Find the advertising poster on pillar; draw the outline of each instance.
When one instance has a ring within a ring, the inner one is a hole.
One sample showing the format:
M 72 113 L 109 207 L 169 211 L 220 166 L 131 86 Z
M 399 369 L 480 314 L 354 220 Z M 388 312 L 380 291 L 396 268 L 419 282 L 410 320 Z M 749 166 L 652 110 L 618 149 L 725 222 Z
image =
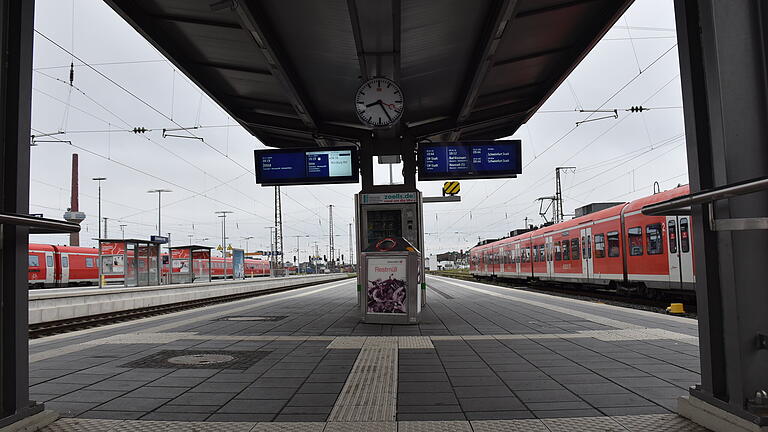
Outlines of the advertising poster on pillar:
M 407 286 L 406 257 L 402 258 L 369 258 L 367 264 L 367 311 L 373 313 L 407 313 Z

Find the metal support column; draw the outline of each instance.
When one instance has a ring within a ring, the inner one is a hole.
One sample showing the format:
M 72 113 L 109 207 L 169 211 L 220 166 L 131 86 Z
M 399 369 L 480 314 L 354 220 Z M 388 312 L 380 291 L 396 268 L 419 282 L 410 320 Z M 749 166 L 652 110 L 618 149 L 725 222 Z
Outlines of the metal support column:
M 763 2 L 748 1 L 676 0 L 675 4 L 691 190 L 694 193 L 768 175 L 768 38 L 768 6 Z M 681 400 L 680 413 L 696 420 L 706 406 L 729 412 L 753 424 L 768 425 L 768 401 L 755 395 L 768 390 L 768 291 L 766 285 L 768 267 L 759 263 L 768 263 L 768 230 L 733 231 L 729 230 L 713 230 L 705 204 L 691 205 L 692 210 L 701 360 L 701 385 L 691 389 L 691 398 Z M 768 192 L 757 193 L 720 200 L 714 203 L 714 216 L 718 219 L 764 217 L 768 215 Z
M 4 213 L 29 214 L 29 185 L 31 93 L 34 10 L 34 0 L 0 0 L 0 210 Z M 28 243 L 28 229 L 25 225 L 0 224 L 0 428 L 41 411 L 43 406 L 29 402 L 28 381 L 28 291 L 27 287 Z

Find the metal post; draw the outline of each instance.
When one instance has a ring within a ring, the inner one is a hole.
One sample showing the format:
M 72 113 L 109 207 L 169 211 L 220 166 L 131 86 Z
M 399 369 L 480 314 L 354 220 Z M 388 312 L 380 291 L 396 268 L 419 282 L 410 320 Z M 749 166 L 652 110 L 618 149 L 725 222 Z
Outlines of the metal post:
M 107 238 L 108 238 L 108 218 L 106 217 L 103 218 L 104 228 L 104 237 Z
M 146 193 L 157 193 L 158 195 L 158 236 L 161 236 L 161 197 L 162 193 L 167 192 L 172 192 L 172 190 L 164 189 L 157 189 L 153 190 L 146 191 L 148 192 Z
M 223 210 L 225 211 L 217 211 L 213 213 L 220 215 L 218 217 L 222 218 L 222 255 L 224 258 L 224 279 L 226 279 L 227 262 L 226 259 L 227 250 L 226 239 L 226 220 L 227 214 L 233 213 L 233 211 L 229 211 Z
M 119 225 L 121 230 L 122 239 L 125 239 L 124 228 L 128 225 L 126 224 L 121 224 Z
M 331 263 L 332 271 L 335 267 L 334 262 L 334 245 L 333 222 L 333 206 L 332 204 L 328 206 L 329 208 L 329 262 Z
M 30 127 L 34 6 L 34 0 L 0 0 L 0 69 L 0 167 L 0 210 L 9 213 L 29 213 L 29 171 Z M 27 269 L 28 261 L 28 228 L 21 225 L 1 225 L 0 230 L 0 365 L 0 430 L 10 424 L 41 411 L 43 404 L 33 404 L 29 402 L 28 313 Z
M 767 101 L 768 11 L 764 2 L 716 2 L 705 0 L 675 0 L 675 6 L 690 186 L 693 193 L 768 175 L 768 125 L 765 121 Z M 679 400 L 678 412 L 697 421 L 707 417 L 709 412 L 727 411 L 756 425 L 768 425 L 768 405 L 760 395 L 768 389 L 768 369 L 766 365 L 768 317 L 765 312 L 768 296 L 764 281 L 768 278 L 768 267 L 757 264 L 768 262 L 768 230 L 717 231 L 710 225 L 708 207 L 703 204 L 691 205 L 701 371 L 701 384 L 690 390 L 691 398 Z M 716 219 L 765 217 L 768 207 L 768 191 L 720 200 L 712 206 Z M 727 416 L 719 415 L 722 430 L 737 430 L 726 422 Z
M 102 219 L 101 212 L 101 182 L 107 179 L 106 177 L 96 177 L 91 179 L 98 182 L 98 218 L 97 222 L 98 228 L 98 238 L 100 239 L 102 238 L 101 223 Z

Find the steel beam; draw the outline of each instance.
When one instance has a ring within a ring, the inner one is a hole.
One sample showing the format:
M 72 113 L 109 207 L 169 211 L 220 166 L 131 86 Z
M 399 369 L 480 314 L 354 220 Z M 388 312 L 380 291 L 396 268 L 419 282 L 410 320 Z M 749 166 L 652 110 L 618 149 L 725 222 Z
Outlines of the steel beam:
M 485 32 L 481 37 L 476 50 L 477 57 L 470 62 L 465 81 L 463 94 L 456 117 L 456 123 L 460 124 L 466 121 L 470 115 L 477 99 L 482 85 L 489 71 L 493 67 L 495 54 L 504 32 L 511 20 L 518 0 L 498 0 L 491 8 L 486 19 Z M 460 135 L 462 129 L 458 128 L 451 132 L 449 140 L 456 141 Z
M 0 0 L 0 106 L 0 213 L 29 214 L 29 169 L 32 67 L 34 8 L 34 0 Z M 0 227 L 0 428 L 41 411 L 43 406 L 29 402 L 28 379 L 28 295 L 27 279 L 28 249 L 28 228 L 23 225 L 14 225 L 2 223 Z
M 350 22 L 351 24 L 353 35 L 360 71 L 361 81 L 366 81 L 369 77 L 368 69 L 365 51 L 363 44 L 356 0 L 347 0 L 347 4 Z
M 258 2 L 242 0 L 234 3 L 234 10 L 245 30 L 249 32 L 258 48 L 262 51 L 272 74 L 283 86 L 299 117 L 310 130 L 317 130 L 317 123 L 314 112 L 307 95 L 300 84 L 299 80 L 278 41 L 264 11 L 259 7 Z M 317 139 L 318 145 L 326 146 L 327 142 L 322 139 Z
M 768 16 L 764 3 L 748 1 L 675 0 L 675 5 L 691 194 L 724 187 L 768 174 L 768 98 Z M 692 215 L 702 384 L 691 389 L 691 397 L 758 424 L 768 425 L 768 406 L 757 403 L 755 393 L 768 389 L 768 348 L 758 343 L 768 328 L 768 291 L 764 288 L 768 275 L 768 267 L 757 264 L 768 262 L 768 231 L 714 231 L 709 223 L 708 204 L 692 203 Z M 714 204 L 713 211 L 722 219 L 760 218 L 768 214 L 768 192 L 758 192 L 748 195 L 725 198 Z

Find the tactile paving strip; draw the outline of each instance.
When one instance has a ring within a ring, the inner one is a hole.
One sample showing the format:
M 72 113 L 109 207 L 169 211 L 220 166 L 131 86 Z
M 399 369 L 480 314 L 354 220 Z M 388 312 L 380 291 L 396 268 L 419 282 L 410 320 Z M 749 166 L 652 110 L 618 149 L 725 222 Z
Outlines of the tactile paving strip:
M 463 421 L 406 421 L 398 423 L 398 432 L 473 432 L 469 422 Z
M 661 432 L 705 432 L 709 430 L 680 416 L 673 414 L 658 414 L 656 415 L 616 416 L 612 418 L 631 432 L 637 432 L 654 431 Z
M 363 347 L 360 352 L 328 419 L 332 422 L 388 422 L 395 421 L 397 389 L 397 351 L 396 347 Z
M 475 432 L 550 432 L 550 430 L 543 424 L 541 420 L 535 419 L 527 419 L 523 420 L 493 420 L 471 421 L 472 430 Z
M 325 348 L 330 349 L 358 349 L 362 348 L 363 344 L 365 343 L 366 337 L 340 336 L 342 337 L 337 337 Z
M 593 432 L 597 431 L 604 432 L 626 432 L 626 429 L 610 417 L 582 417 L 580 418 L 566 418 L 544 419 L 543 422 L 551 432 Z
M 209 432 L 247 432 L 253 429 L 255 423 L 233 422 L 194 422 L 194 423 L 175 421 L 125 421 L 107 432 Z
M 55 422 L 41 429 L 41 432 L 106 432 L 111 430 L 125 420 L 111 420 L 91 419 L 61 418 Z
M 64 418 L 42 429 L 41 432 L 201 432 L 353 432 L 361 431 L 370 432 L 548 432 L 566 431 L 571 432 L 604 432 L 608 431 L 637 432 L 706 432 L 706 429 L 674 414 L 656 414 L 628 416 L 566 418 L 537 420 L 533 419 L 509 420 L 486 420 L 469 422 L 463 421 L 341 422 L 268 422 L 258 423 L 236 422 L 191 422 L 169 421 L 115 420 Z
M 327 423 L 323 432 L 362 432 L 360 431 L 369 432 L 397 432 L 397 423 L 395 422 L 333 422 Z
M 322 422 L 281 422 L 279 423 L 257 423 L 251 430 L 251 432 L 322 432 L 326 424 Z
M 399 336 L 398 339 L 398 347 L 401 349 L 434 349 L 434 345 L 429 337 L 415 336 Z

